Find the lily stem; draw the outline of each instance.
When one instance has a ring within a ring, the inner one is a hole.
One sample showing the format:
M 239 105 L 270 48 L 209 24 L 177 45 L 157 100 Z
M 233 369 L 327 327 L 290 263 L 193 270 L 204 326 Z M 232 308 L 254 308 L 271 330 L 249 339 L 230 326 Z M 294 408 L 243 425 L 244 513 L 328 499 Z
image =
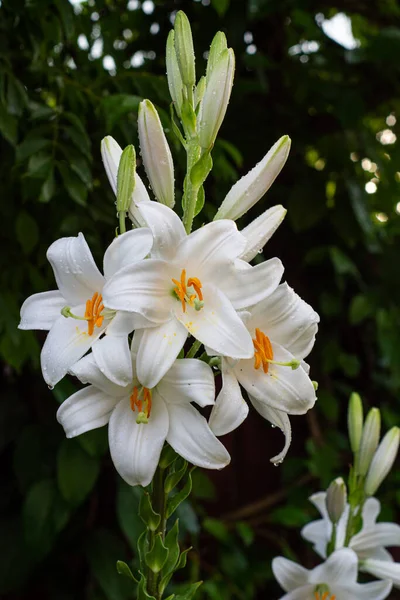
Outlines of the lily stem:
M 156 536 L 161 533 L 161 535 L 163 542 L 165 538 L 167 517 L 166 515 L 167 503 L 167 495 L 164 488 L 166 470 L 158 466 L 153 481 L 151 500 L 153 510 L 160 515 L 160 522 L 155 532 L 150 532 L 149 546 L 151 549 L 155 541 Z M 154 573 L 149 567 L 147 575 L 147 590 L 150 596 L 154 597 L 158 600 L 162 600 L 162 594 L 159 589 L 159 585 L 161 573 Z
M 199 189 L 197 186 L 194 186 L 191 180 L 191 171 L 193 166 L 199 159 L 201 151 L 200 145 L 198 143 L 197 139 L 191 139 L 187 145 L 187 171 L 184 186 L 184 197 L 183 204 L 184 208 L 183 223 L 187 234 L 190 234 L 192 228 Z
M 191 347 L 186 356 L 186 358 L 194 358 L 201 346 L 201 342 L 199 340 L 195 340 Z
M 120 211 L 118 217 L 119 215 L 119 230 L 120 234 L 122 234 L 126 232 L 126 224 L 125 219 L 126 221 L 126 215 L 125 211 Z

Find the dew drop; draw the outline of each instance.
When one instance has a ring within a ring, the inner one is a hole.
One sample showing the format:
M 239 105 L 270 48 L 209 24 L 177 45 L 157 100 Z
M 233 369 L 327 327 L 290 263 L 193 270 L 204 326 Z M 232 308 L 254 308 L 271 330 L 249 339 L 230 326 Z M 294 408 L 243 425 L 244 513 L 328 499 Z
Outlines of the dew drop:
M 54 386 L 52 385 L 48 385 L 48 389 L 51 390 L 55 389 L 54 388 Z

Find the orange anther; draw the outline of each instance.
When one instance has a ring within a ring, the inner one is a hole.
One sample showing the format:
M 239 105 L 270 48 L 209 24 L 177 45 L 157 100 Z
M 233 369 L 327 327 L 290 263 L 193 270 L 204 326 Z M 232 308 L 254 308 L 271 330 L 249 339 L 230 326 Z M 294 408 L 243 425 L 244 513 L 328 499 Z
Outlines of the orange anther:
M 262 365 L 264 373 L 268 373 L 269 366 L 269 362 L 272 361 L 274 356 L 272 346 L 270 340 L 260 329 L 256 328 L 255 333 L 256 333 L 256 337 L 253 341 L 255 352 L 254 357 L 255 361 L 254 368 L 259 369 Z M 318 597 L 317 600 L 321 600 Z M 323 598 L 322 600 L 327 600 Z
M 93 334 L 95 326 L 99 327 L 102 325 L 104 318 L 101 314 L 104 308 L 102 301 L 102 296 L 96 292 L 91 299 L 87 300 L 84 318 L 88 321 L 88 333 L 90 336 Z
M 135 385 L 130 396 L 130 405 L 133 412 L 137 409 L 138 413 L 144 412 L 147 418 L 149 418 L 151 413 L 152 405 L 152 394 L 150 389 L 144 387 L 139 389 Z
M 182 304 L 182 311 L 186 313 L 186 304 L 193 306 L 196 296 L 199 301 L 203 301 L 202 289 L 202 283 L 197 277 L 189 278 L 186 283 L 186 269 L 182 269 L 181 273 L 180 280 L 174 279 L 173 277 L 172 281 L 175 285 L 174 291 Z M 188 295 L 188 288 L 194 288 L 195 294 Z

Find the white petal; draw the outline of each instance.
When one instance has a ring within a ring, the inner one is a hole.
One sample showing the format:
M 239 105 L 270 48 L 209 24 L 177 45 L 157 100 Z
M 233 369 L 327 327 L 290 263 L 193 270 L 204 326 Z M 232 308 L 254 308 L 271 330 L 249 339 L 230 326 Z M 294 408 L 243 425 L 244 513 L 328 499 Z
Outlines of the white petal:
M 229 269 L 225 269 L 226 275 L 222 277 L 219 285 L 220 289 L 224 292 L 236 309 L 241 309 L 252 306 L 264 300 L 274 292 L 279 284 L 284 271 L 283 263 L 277 258 L 273 258 L 253 267 L 247 268 L 240 268 L 240 260 L 235 261 L 235 265 L 231 265 Z
M 41 364 L 43 376 L 46 382 L 50 386 L 54 386 L 64 377 L 73 364 L 79 360 L 91 347 L 104 331 L 107 326 L 107 322 L 105 322 L 99 327 L 95 327 L 93 334 L 90 337 L 87 332 L 87 325 L 85 321 L 60 316 L 55 322 L 48 334 L 41 353 Z M 83 314 L 84 306 L 73 307 L 74 314 Z
M 277 205 L 268 209 L 258 217 L 251 222 L 248 226 L 241 230 L 242 235 L 246 238 L 247 242 L 246 248 L 240 257 L 243 260 L 249 262 L 260 252 L 284 219 L 287 211 L 283 206 Z
M 353 551 L 348 548 L 344 548 L 333 552 L 325 562 L 311 570 L 309 581 L 313 583 L 325 583 L 329 585 L 334 584 L 348 586 L 357 582 L 358 560 L 357 556 Z
M 225 448 L 214 435 L 209 427 L 205 418 L 190 404 L 174 403 L 168 403 L 168 408 L 170 423 L 167 439 L 168 442 L 177 453 L 191 463 L 197 466 L 210 469 L 221 469 L 231 462 L 229 454 Z
M 237 181 L 228 193 L 217 212 L 216 219 L 228 218 L 236 220 L 251 208 L 268 190 L 283 167 L 285 163 L 289 153 L 291 141 L 287 135 L 280 138 L 271 148 L 262 160 L 247 174 Z
M 288 593 L 281 597 L 279 600 L 313 600 L 313 594 L 315 586 L 307 584 Z
M 328 514 L 326 506 L 326 492 L 319 492 L 312 494 L 309 498 L 310 502 L 315 506 L 325 520 L 330 520 Z
M 292 414 L 303 414 L 313 407 L 316 400 L 315 390 L 310 379 L 301 366 L 294 370 L 290 367 L 270 364 L 268 374 L 264 373 L 262 368 L 255 370 L 253 359 L 239 361 L 235 367 L 235 373 L 242 386 L 259 401 L 265 403 L 271 407 Z M 287 362 L 292 361 L 294 357 L 283 348 L 273 343 L 274 360 L 281 362 Z
M 141 384 L 150 389 L 156 386 L 170 368 L 184 345 L 187 338 L 187 331 L 174 317 L 164 324 L 151 328 L 144 329 L 136 332 L 134 338 L 137 345 L 137 353 L 136 362 L 137 376 Z
M 171 278 L 175 276 L 170 273 L 171 268 L 167 262 L 153 259 L 148 259 L 124 268 L 107 281 L 103 290 L 103 299 L 106 306 L 112 309 L 138 313 L 156 323 L 162 323 L 169 319 L 171 308 L 175 304 L 172 292 L 174 285 Z
M 52 326 L 56 319 L 60 317 L 61 309 L 68 303 L 58 290 L 39 293 L 32 295 L 25 300 L 21 308 L 21 320 L 17 328 L 24 330 L 49 330 Z
M 234 430 L 244 421 L 248 414 L 249 409 L 247 404 L 243 398 L 237 379 L 233 372 L 228 366 L 226 361 L 222 358 L 222 388 L 217 398 L 209 419 L 209 424 L 211 429 L 215 435 L 220 436 L 224 435 Z
M 351 546 L 353 550 L 357 552 L 357 553 L 367 549 L 372 549 L 378 546 L 400 546 L 400 526 L 393 523 L 378 523 L 370 527 L 364 528 L 360 532 L 353 537 L 351 541 Z
M 151 255 L 154 258 L 160 258 L 167 261 L 172 260 L 176 253 L 179 243 L 187 236 L 182 222 L 176 213 L 168 207 L 162 204 L 154 202 L 150 202 L 142 205 L 138 208 L 144 221 L 150 229 L 154 238 L 154 242 Z
M 123 311 L 117 311 L 117 312 L 110 322 L 107 328 L 107 335 L 120 336 L 125 336 L 136 329 L 147 327 L 154 327 L 155 324 L 144 317 L 136 313 L 130 313 Z
M 186 269 L 188 277 L 203 277 L 207 275 L 211 278 L 217 278 L 215 274 L 215 266 L 228 262 L 232 262 L 236 258 L 242 253 L 246 245 L 246 240 L 238 231 L 236 225 L 233 221 L 225 220 L 209 223 L 192 233 L 181 241 L 178 247 L 175 259 L 175 263 L 183 266 L 188 265 Z M 179 280 L 180 271 L 177 278 Z
M 388 579 L 392 581 L 396 587 L 400 587 L 400 563 L 391 562 L 387 561 L 383 561 L 372 559 L 368 559 L 362 564 L 361 569 L 380 579 Z
M 288 592 L 305 585 L 308 583 L 309 571 L 300 565 L 286 558 L 280 556 L 273 559 L 272 564 L 272 570 L 275 577 L 282 588 Z
M 131 230 L 116 237 L 107 249 L 104 256 L 104 274 L 107 280 L 119 270 L 136 262 L 146 257 L 150 252 L 153 242 L 153 238 L 150 229 L 146 228 Z
M 274 409 L 270 407 L 265 403 L 261 403 L 249 395 L 249 397 L 254 407 L 261 416 L 269 421 L 281 430 L 285 437 L 285 442 L 284 447 L 279 454 L 270 459 L 271 462 L 275 464 L 280 464 L 284 459 L 290 446 L 292 438 L 292 432 L 289 418 L 286 412 Z
M 197 312 L 192 306 L 186 306 L 186 312 L 183 312 L 179 302 L 175 302 L 175 314 L 177 318 L 195 338 L 219 354 L 236 358 L 249 357 L 253 355 L 253 345 L 250 334 L 225 295 L 212 285 L 204 285 L 203 290 L 204 307 Z
M 119 399 L 108 395 L 93 386 L 88 386 L 69 397 L 60 407 L 57 412 L 57 420 L 63 427 L 68 438 L 75 437 L 87 431 L 101 427 L 108 423 L 111 414 L 119 400 Z
M 101 371 L 94 358 L 93 353 L 89 353 L 73 365 L 69 371 L 69 372 L 77 377 L 82 383 L 86 384 L 88 383 L 102 391 L 107 395 L 119 398 L 126 396 L 127 392 L 125 388 L 115 384 L 106 377 Z
M 146 486 L 152 481 L 159 459 L 162 448 L 168 432 L 169 422 L 168 412 L 164 403 L 161 398 L 153 396 L 153 402 L 151 414 L 147 424 L 137 424 L 137 413 L 131 410 L 129 397 L 122 399 L 113 412 L 109 424 L 109 441 L 111 457 L 117 470 L 123 479 L 131 486 L 139 485 Z
M 94 358 L 102 373 L 111 381 L 117 385 L 121 386 L 125 386 L 132 381 L 132 362 L 129 344 L 128 335 L 122 336 L 105 335 L 102 339 L 96 341 L 92 347 Z
M 176 360 L 160 382 L 157 388 L 167 402 L 182 403 L 187 403 L 194 402 L 202 407 L 214 404 L 215 398 L 215 385 L 213 372 L 209 365 L 204 362 L 197 359 L 184 358 Z
M 69 304 L 74 305 L 85 303 L 87 299 L 91 299 L 95 292 L 101 293 L 104 283 L 104 279 L 97 267 L 83 234 L 79 233 L 78 237 L 69 237 L 61 238 L 53 243 L 49 248 L 47 252 L 47 257 L 52 266 L 57 284 L 60 291 Z
M 383 581 L 381 582 L 373 582 L 365 584 L 355 584 L 351 586 L 343 586 L 337 587 L 336 596 L 338 600 L 354 600 L 358 599 L 367 600 L 383 600 L 388 597 L 392 587 L 392 583 L 388 581 Z M 332 587 L 331 591 L 336 591 L 336 589 Z
M 362 552 L 357 553 L 359 557 L 360 561 L 369 558 L 384 561 L 394 562 L 393 558 L 389 551 L 382 547 L 378 547 L 380 548 L 376 548 Z
M 311 350 L 315 341 L 315 336 L 318 329 L 319 315 L 285 283 L 278 286 L 272 295 L 252 309 L 252 316 L 247 325 L 250 330 L 256 327 L 260 329 L 273 341 L 284 347 L 297 358 L 301 359 L 307 356 Z
M 328 533 L 327 523 L 321 519 L 307 524 L 302 528 L 301 532 L 301 536 L 308 541 L 313 542 L 314 549 L 317 554 L 323 558 L 326 558 L 326 553 L 327 545 L 331 537 Z
M 379 500 L 373 497 L 369 497 L 366 501 L 364 505 L 362 513 L 363 521 L 363 527 L 367 527 L 375 524 L 381 510 L 381 506 Z

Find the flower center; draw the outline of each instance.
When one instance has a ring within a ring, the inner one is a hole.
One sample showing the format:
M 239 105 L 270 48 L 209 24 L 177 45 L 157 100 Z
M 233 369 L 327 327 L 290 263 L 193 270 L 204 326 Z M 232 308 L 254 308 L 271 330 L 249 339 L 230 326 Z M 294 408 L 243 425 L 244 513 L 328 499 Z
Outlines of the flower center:
M 317 592 L 314 593 L 315 600 L 336 600 L 336 596 L 334 595 L 330 595 L 328 591 L 321 593 L 317 591 Z
M 132 393 L 130 397 L 130 402 L 131 408 L 133 412 L 138 411 L 138 414 L 136 422 L 139 424 L 142 423 L 148 423 L 148 420 L 150 417 L 152 406 L 152 394 L 151 390 L 145 387 L 140 387 L 134 386 Z
M 181 280 L 171 279 L 175 286 L 173 290 L 177 297 L 181 301 L 183 312 L 186 312 L 186 305 L 188 304 L 193 307 L 198 311 L 202 309 L 204 305 L 202 290 L 202 282 L 196 277 L 192 277 L 186 280 L 186 270 L 182 269 L 180 279 Z
M 66 306 L 61 309 L 61 314 L 66 318 L 70 318 L 87 321 L 88 327 L 88 335 L 92 335 L 94 331 L 95 327 L 99 327 L 102 325 L 104 318 L 104 307 L 102 299 L 102 295 L 97 292 L 95 292 L 91 299 L 86 300 L 85 313 L 83 317 L 76 315 L 71 311 L 71 307 Z M 106 318 L 113 318 L 115 311 L 108 311 Z
M 253 340 L 254 348 L 254 358 L 255 360 L 254 367 L 257 371 L 262 366 L 265 374 L 268 374 L 269 366 L 271 364 L 290 367 L 294 370 L 300 366 L 300 361 L 296 359 L 286 362 L 275 361 L 271 342 L 268 336 L 267 336 L 258 328 L 255 329 L 256 336 Z

